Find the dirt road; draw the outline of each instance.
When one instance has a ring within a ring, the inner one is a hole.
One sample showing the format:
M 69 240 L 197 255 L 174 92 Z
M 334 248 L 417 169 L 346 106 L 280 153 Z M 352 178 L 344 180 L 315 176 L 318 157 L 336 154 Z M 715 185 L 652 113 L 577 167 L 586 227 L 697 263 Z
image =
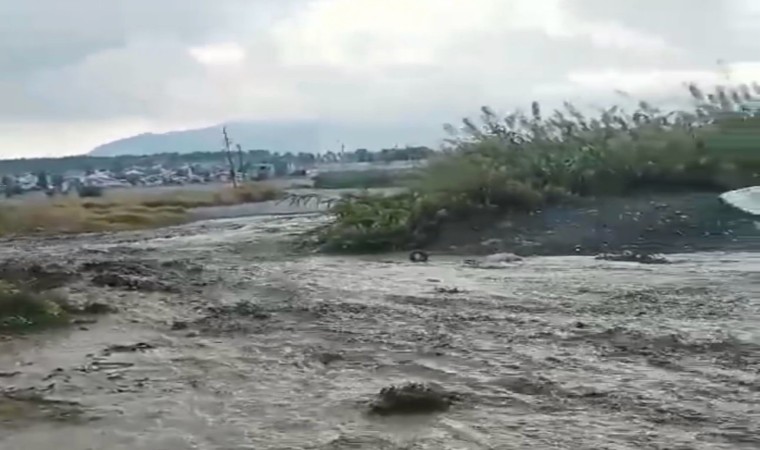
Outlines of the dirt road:
M 0 246 L 0 260 L 58 262 L 78 269 L 66 289 L 73 300 L 92 299 L 118 308 L 118 312 L 66 330 L 0 341 L 0 449 L 212 450 L 282 449 L 756 449 L 760 444 L 760 253 L 672 255 L 672 264 L 652 266 L 595 260 L 591 257 L 536 257 L 490 269 L 465 266 L 460 257 L 433 256 L 428 264 L 410 264 L 404 254 L 372 258 L 296 256 L 281 243 L 319 218 L 263 217 L 200 222 L 168 230 L 85 237 L 20 241 Z M 379 417 L 367 415 L 367 404 L 382 387 L 408 381 L 434 382 L 461 398 L 448 412 L 414 417 Z M 139 282 L 120 284 L 123 275 Z

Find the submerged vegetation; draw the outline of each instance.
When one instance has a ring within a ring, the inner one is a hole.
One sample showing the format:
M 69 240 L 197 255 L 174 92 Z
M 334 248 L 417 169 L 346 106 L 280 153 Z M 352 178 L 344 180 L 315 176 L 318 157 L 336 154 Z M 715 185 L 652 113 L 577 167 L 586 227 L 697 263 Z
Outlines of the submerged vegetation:
M 105 303 L 93 302 L 73 302 L 59 289 L 78 277 L 75 272 L 64 272 L 50 271 L 38 265 L 26 266 L 22 263 L 11 263 L 2 268 L 0 279 L 0 334 L 21 332 L 68 325 L 87 320 L 92 320 L 92 316 L 115 313 L 117 309 Z
M 180 224 L 188 220 L 188 211 L 193 208 L 251 203 L 276 199 L 281 195 L 280 191 L 268 185 L 251 183 L 233 188 L 227 188 L 216 191 L 195 190 L 191 191 L 176 191 L 162 194 L 140 193 L 126 191 L 95 198 L 50 199 L 5 205 L 0 210 L 0 235 L 20 235 L 34 233 L 74 233 L 131 230 L 151 228 Z
M 36 327 L 42 327 L 60 325 L 68 323 L 68 315 L 65 302 L 62 298 L 48 293 L 39 293 L 20 285 L 0 279 L 0 332 L 21 330 Z
M 431 161 L 407 192 L 388 196 L 368 194 L 345 196 L 330 207 L 335 220 L 312 233 L 308 242 L 328 251 L 384 251 L 424 245 L 432 240 L 443 222 L 477 214 L 500 214 L 532 211 L 548 204 L 584 197 L 634 194 L 641 191 L 704 190 L 717 192 L 756 184 L 760 171 L 760 154 L 756 150 L 760 140 L 760 117 L 742 112 L 742 105 L 760 95 L 760 84 L 729 89 L 721 87 L 707 95 L 693 84 L 688 88 L 697 105 L 693 111 L 663 111 L 642 101 L 632 113 L 617 106 L 604 110 L 594 117 L 587 117 L 570 103 L 546 116 L 537 102 L 532 103 L 530 113 L 516 112 L 502 118 L 487 107 L 482 108 L 480 123 L 464 118 L 462 129 L 446 126 L 452 136 L 443 152 Z

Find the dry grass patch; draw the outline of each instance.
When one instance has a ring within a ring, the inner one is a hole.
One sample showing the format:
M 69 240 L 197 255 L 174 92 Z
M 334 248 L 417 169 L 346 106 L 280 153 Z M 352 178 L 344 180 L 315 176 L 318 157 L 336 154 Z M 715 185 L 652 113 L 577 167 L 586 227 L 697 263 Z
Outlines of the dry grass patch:
M 262 184 L 250 184 L 246 185 L 214 191 L 193 190 L 158 193 L 123 191 L 99 198 L 82 199 L 78 198 L 55 199 L 43 202 L 31 202 L 0 207 L 0 235 L 18 235 L 40 233 L 76 233 L 133 230 L 155 228 L 180 224 L 188 220 L 188 211 L 194 208 L 259 202 L 275 199 L 280 196 L 280 191 L 268 185 Z

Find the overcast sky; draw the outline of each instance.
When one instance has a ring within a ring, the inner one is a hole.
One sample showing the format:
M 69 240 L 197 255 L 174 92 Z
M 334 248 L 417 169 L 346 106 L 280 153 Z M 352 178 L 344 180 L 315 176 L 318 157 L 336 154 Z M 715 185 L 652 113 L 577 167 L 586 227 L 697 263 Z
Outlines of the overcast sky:
M 142 132 L 194 127 L 232 119 L 285 119 L 318 118 L 342 121 L 407 121 L 419 123 L 454 121 L 486 103 L 501 111 L 526 106 L 533 98 L 549 103 L 566 98 L 592 104 L 616 101 L 613 91 L 618 88 L 650 99 L 678 95 L 680 83 L 693 80 L 709 84 L 719 80 L 716 61 L 722 58 L 736 79 L 760 79 L 760 0 L 0 0 L 0 157 L 59 155 L 84 152 L 103 142 Z

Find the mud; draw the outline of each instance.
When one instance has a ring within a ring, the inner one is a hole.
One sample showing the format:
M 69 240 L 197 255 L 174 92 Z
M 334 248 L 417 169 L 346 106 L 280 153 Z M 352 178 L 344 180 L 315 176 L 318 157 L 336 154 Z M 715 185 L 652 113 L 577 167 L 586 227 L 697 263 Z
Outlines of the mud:
M 145 261 L 125 259 L 127 260 L 103 260 L 84 263 L 80 267 L 81 271 L 94 273 L 90 281 L 97 286 L 127 289 L 127 290 L 150 291 L 178 292 L 190 285 L 200 285 L 194 276 L 203 270 L 200 266 L 184 261 Z
M 467 255 L 512 252 L 522 255 L 591 255 L 607 253 L 659 254 L 716 251 L 760 251 L 760 228 L 753 217 L 723 204 L 716 193 L 675 193 L 666 195 L 642 194 L 636 197 L 622 199 L 618 198 L 580 199 L 573 203 L 554 206 L 529 214 L 512 214 L 505 216 L 482 215 L 463 222 L 447 224 L 430 248 L 432 252 Z
M 79 276 L 77 272 L 71 268 L 61 264 L 40 261 L 35 259 L 31 260 L 19 259 L 17 260 L 7 260 L 0 263 L 0 279 L 9 280 L 13 280 L 33 290 L 50 290 L 62 287 L 77 279 Z
M 0 397 L 0 425 L 10 430 L 17 426 L 22 426 L 30 421 L 39 421 L 51 423 L 61 422 L 59 423 L 79 424 L 83 418 L 83 410 L 77 402 L 57 400 L 46 398 L 35 392 L 5 392 Z
M 34 450 L 64 445 L 70 450 L 307 449 L 756 449 L 760 440 L 760 254 L 739 252 L 668 254 L 669 264 L 653 265 L 595 259 L 591 256 L 537 256 L 497 262 L 486 270 L 463 261 L 479 257 L 432 254 L 429 262 L 411 263 L 406 254 L 362 258 L 291 254 L 286 239 L 322 220 L 314 217 L 269 217 L 202 222 L 161 231 L 17 241 L 0 245 L 0 260 L 55 263 L 76 274 L 62 287 L 76 304 L 97 303 L 119 312 L 94 317 L 85 329 L 73 327 L 0 340 L 0 448 Z M 171 289 L 136 288 L 93 282 L 103 272 L 155 281 Z

